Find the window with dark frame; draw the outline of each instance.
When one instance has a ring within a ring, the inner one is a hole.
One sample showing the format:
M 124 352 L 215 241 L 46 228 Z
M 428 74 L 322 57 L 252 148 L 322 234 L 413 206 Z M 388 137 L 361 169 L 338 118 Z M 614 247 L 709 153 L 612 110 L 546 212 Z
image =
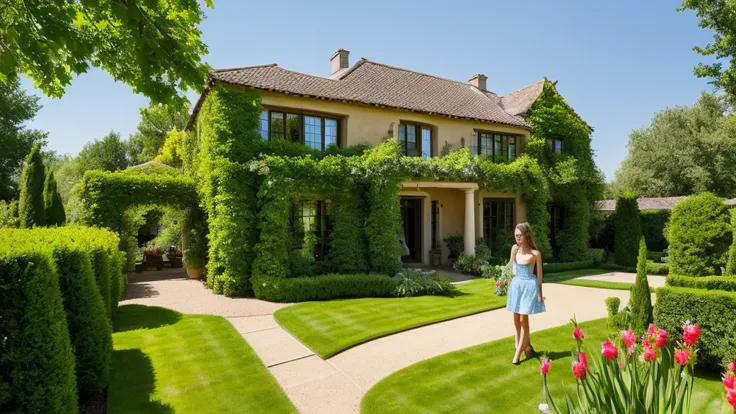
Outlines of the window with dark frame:
M 399 142 L 402 148 L 404 155 L 409 156 L 420 156 L 424 158 L 429 158 L 434 154 L 432 129 L 429 126 L 405 122 L 399 123 Z
M 329 252 L 329 240 L 333 225 L 332 217 L 328 213 L 328 207 L 325 200 L 303 200 L 295 203 L 292 212 L 292 235 L 294 239 L 293 249 L 301 249 L 303 245 L 305 232 L 310 231 L 314 233 L 317 239 L 317 243 L 315 247 L 315 260 L 319 261 L 323 261 Z
M 483 235 L 492 247 L 495 245 L 499 232 L 504 231 L 509 232 L 513 232 L 515 225 L 515 201 L 512 199 L 484 199 L 483 204 Z
M 273 140 L 286 139 L 303 144 L 320 151 L 327 149 L 332 144 L 339 146 L 339 140 L 340 120 L 323 116 L 288 112 L 276 110 L 263 110 L 260 119 L 259 134 L 263 140 Z
M 439 243 L 438 237 L 439 233 L 439 200 L 431 200 L 431 243 L 432 249 L 437 249 L 441 247 Z
M 517 137 L 508 135 L 497 134 L 484 132 L 480 132 L 478 135 L 478 154 L 481 155 L 490 157 L 494 160 L 500 161 L 505 160 L 512 160 L 516 158 L 517 154 Z
M 547 139 L 547 146 L 552 152 L 557 153 L 561 153 L 562 151 L 562 141 L 559 139 Z

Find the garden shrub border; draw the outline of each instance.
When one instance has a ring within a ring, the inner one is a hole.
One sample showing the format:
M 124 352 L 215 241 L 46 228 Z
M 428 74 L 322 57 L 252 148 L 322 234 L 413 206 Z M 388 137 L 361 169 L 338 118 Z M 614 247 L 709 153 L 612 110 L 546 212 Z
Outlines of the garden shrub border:
M 256 295 L 259 299 L 275 302 L 283 302 L 287 303 L 298 302 L 370 297 L 392 297 L 397 284 L 393 279 L 385 275 L 373 274 L 329 274 L 316 276 L 289 278 L 280 277 L 260 276 L 253 279 L 253 288 Z
M 718 290 L 736 292 L 736 277 L 732 276 L 702 276 L 694 277 L 678 275 L 669 275 L 666 280 L 667 286 L 711 290 Z

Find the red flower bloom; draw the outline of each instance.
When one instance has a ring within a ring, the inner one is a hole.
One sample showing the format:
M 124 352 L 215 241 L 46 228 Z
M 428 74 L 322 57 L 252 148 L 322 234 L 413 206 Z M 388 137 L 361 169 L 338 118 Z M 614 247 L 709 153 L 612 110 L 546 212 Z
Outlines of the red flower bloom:
M 736 412 L 736 390 L 729 390 L 727 396 L 727 400 L 728 402 L 734 409 Z
M 666 345 L 667 333 L 665 330 L 659 330 L 657 338 L 655 344 L 658 348 L 662 348 Z
M 574 375 L 577 379 L 581 380 L 585 379 L 588 369 L 586 365 L 580 362 L 577 362 L 573 364 L 572 369 Z
M 616 358 L 618 354 L 618 350 L 614 344 L 607 340 L 602 344 L 602 348 L 601 352 L 603 356 L 611 360 Z
M 587 358 L 585 353 L 584 352 L 580 352 L 578 355 L 578 361 L 587 367 Z
M 643 357 L 645 361 L 652 361 L 656 359 L 656 352 L 649 346 L 645 346 L 644 349 L 643 353 Z
M 632 330 L 627 330 L 629 331 L 622 331 L 621 335 L 624 342 L 625 346 L 627 349 L 632 347 L 636 342 L 637 341 L 636 336 Z
M 541 360 L 540 372 L 543 376 L 547 374 L 550 368 L 551 362 L 549 359 L 543 358 Z
M 728 370 L 730 370 L 732 372 L 736 372 L 736 362 L 732 362 L 728 364 Z
M 735 387 L 736 378 L 732 375 L 728 373 L 724 375 L 723 380 L 724 386 L 725 386 L 727 390 L 733 390 Z
M 688 324 L 683 327 L 683 339 L 685 343 L 689 346 L 693 346 L 698 340 L 700 333 L 700 328 L 696 325 Z
M 648 347 L 650 346 L 650 342 L 647 338 L 643 338 L 642 340 L 642 344 L 644 347 Z
M 647 335 L 651 335 L 650 336 L 655 334 L 657 328 L 653 325 L 655 324 L 650 324 L 647 331 Z
M 582 340 L 584 339 L 584 335 L 582 331 L 581 331 L 579 327 L 575 327 L 574 331 L 573 332 L 573 338 L 576 340 Z
M 686 350 L 679 350 L 679 349 L 675 351 L 675 359 L 678 364 L 682 366 L 686 365 L 688 362 L 690 355 L 690 351 Z

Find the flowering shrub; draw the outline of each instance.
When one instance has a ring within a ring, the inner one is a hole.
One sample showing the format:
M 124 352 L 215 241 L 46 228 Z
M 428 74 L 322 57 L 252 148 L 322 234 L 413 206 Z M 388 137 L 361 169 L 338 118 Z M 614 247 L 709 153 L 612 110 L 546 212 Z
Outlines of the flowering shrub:
M 542 358 L 541 371 L 546 401 L 545 408 L 558 413 L 608 413 L 612 412 L 627 413 L 689 413 L 693 384 L 693 370 L 697 353 L 696 346 L 700 333 L 699 327 L 686 322 L 684 328 L 684 343 L 678 343 L 673 349 L 668 344 L 668 333 L 651 324 L 640 343 L 632 330 L 622 331 L 618 339 L 603 341 L 600 360 L 595 358 L 590 366 L 583 348 L 584 334 L 573 317 L 571 321 L 574 327 L 572 336 L 576 343 L 576 349 L 573 355 L 572 372 L 577 382 L 577 406 L 565 391 L 566 406 L 558 406 L 549 392 L 546 375 L 550 368 L 550 362 Z M 736 407 L 736 390 L 733 391 L 733 371 L 723 377 L 731 403 Z
M 723 377 L 723 381 L 726 391 L 726 400 L 729 405 L 733 408 L 734 413 L 736 413 L 736 362 L 732 362 L 728 364 L 727 371 Z M 724 405 L 723 413 L 727 412 L 726 406 Z

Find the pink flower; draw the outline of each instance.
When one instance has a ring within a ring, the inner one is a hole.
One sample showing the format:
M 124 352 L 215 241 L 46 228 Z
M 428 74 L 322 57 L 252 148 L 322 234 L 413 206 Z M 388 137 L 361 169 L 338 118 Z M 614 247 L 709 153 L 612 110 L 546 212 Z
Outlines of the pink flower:
M 501 283 L 500 281 L 496 281 L 495 283 L 495 287 L 499 288 L 497 287 L 499 287 Z
M 576 340 L 582 340 L 584 339 L 584 335 L 582 331 L 581 331 L 579 327 L 575 327 L 574 331 L 573 332 L 573 338 Z
M 725 374 L 722 380 L 727 390 L 731 390 L 735 388 L 735 385 L 736 379 L 734 376 L 730 374 Z
M 650 341 L 646 338 L 642 338 L 642 345 L 645 347 L 649 347 L 650 345 Z
M 736 412 L 736 390 L 729 390 L 727 396 L 727 400 L 728 402 L 734 409 Z
M 587 367 L 587 358 L 585 353 L 584 352 L 580 352 L 578 355 L 578 361 Z
M 664 330 L 660 330 L 657 337 L 655 344 L 658 348 L 663 348 L 666 344 L 667 336 L 667 332 Z
M 679 350 L 679 349 L 675 351 L 675 359 L 678 364 L 682 366 L 683 366 L 687 364 L 690 357 L 690 351 L 686 350 Z
M 607 340 L 602 344 L 602 348 L 601 352 L 603 356 L 611 360 L 615 359 L 616 358 L 618 354 L 618 350 L 614 344 Z
M 656 353 L 654 349 L 653 349 L 649 346 L 645 346 L 644 349 L 643 353 L 643 357 L 645 361 L 654 361 L 656 358 Z
M 728 370 L 730 370 L 732 372 L 736 372 L 736 362 L 732 362 L 728 364 Z
M 649 335 L 651 336 L 655 334 L 656 328 L 654 325 L 655 324 L 650 324 L 647 331 L 647 335 Z
M 698 340 L 700 333 L 700 328 L 696 325 L 688 324 L 683 327 L 683 339 L 685 343 L 689 346 L 693 346 Z
M 629 331 L 623 331 L 621 332 L 622 338 L 627 349 L 632 347 L 637 341 L 636 337 L 633 331 L 631 330 L 627 330 Z
M 551 365 L 551 361 L 549 359 L 543 358 L 542 357 L 541 362 L 540 371 L 542 376 L 543 376 L 547 374 L 549 370 Z
M 572 370 L 574 375 L 577 379 L 581 380 L 585 379 L 587 372 L 588 369 L 586 365 L 580 362 L 575 362 L 577 363 L 573 363 Z

